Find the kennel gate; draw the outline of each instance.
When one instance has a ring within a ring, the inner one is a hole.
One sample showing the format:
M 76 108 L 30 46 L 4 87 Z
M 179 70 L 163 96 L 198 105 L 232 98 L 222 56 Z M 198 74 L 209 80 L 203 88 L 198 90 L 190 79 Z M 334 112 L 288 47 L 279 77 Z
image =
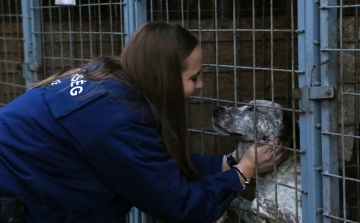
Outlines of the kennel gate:
M 312 170 L 301 176 L 307 181 L 301 186 L 308 194 L 304 196 L 303 213 L 310 217 L 315 215 L 314 222 L 360 222 L 359 198 L 360 194 L 359 150 L 358 144 L 359 104 L 359 77 L 358 73 L 359 65 L 359 18 L 358 14 L 359 6 L 358 1 L 344 1 L 322 0 L 311 2 L 298 2 L 299 31 L 305 30 L 299 36 L 299 70 L 304 71 L 303 75 L 299 75 L 299 86 L 303 88 L 300 106 L 303 113 L 300 117 L 300 123 L 302 148 L 306 148 L 306 152 L 302 157 L 302 172 Z M 301 21 L 300 15 L 305 15 Z
M 241 105 L 244 99 L 264 98 L 279 102 L 292 113 L 294 118 L 299 116 L 300 132 L 300 149 L 302 168 L 303 222 L 360 222 L 360 162 L 358 145 L 359 81 L 359 31 L 358 0 L 341 1 L 329 0 L 299 1 L 253 0 L 246 3 L 238 0 L 204 1 L 205 0 L 179 1 L 157 0 L 119 1 L 79 0 L 75 6 L 55 5 L 55 0 L 1 0 L 0 5 L 0 17 L 3 28 L 0 32 L 1 50 L 0 60 L 1 76 L 0 84 L 1 104 L 5 105 L 28 87 L 30 83 L 58 71 L 82 64 L 99 55 L 118 55 L 130 34 L 145 21 L 168 21 L 181 24 L 193 32 L 199 39 L 204 51 L 204 64 L 202 76 L 208 88 L 191 98 L 188 113 L 190 120 L 189 124 L 190 144 L 197 148 L 197 152 L 220 154 L 227 152 L 234 142 L 229 139 L 220 138 L 214 134 L 208 120 L 212 119 L 210 109 L 216 105 Z M 156 221 L 134 209 L 129 218 L 129 222 L 151 222 Z M 349 147 L 353 148 L 352 158 L 346 162 L 346 153 Z M 23 58 L 16 54 L 10 46 L 16 46 L 17 50 L 25 52 Z M 21 23 L 23 27 L 23 50 L 20 42 L 21 38 Z M 338 162 L 338 149 L 340 145 L 341 151 Z M 26 81 L 18 78 L 20 73 Z

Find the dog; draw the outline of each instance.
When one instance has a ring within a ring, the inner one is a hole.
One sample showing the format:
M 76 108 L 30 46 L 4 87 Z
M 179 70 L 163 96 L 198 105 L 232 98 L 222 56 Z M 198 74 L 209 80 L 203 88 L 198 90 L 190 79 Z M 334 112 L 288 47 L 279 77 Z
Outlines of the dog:
M 239 161 L 246 149 L 256 142 L 266 137 L 270 140 L 280 137 L 285 154 L 282 163 L 277 166 L 274 170 L 262 174 L 258 174 L 257 179 L 257 194 L 254 200 L 247 200 L 239 195 L 231 204 L 230 209 L 235 209 L 242 221 L 249 223 L 257 222 L 257 217 L 260 222 L 269 222 L 273 223 L 278 222 L 290 223 L 297 222 L 302 222 L 301 197 L 301 190 L 300 161 L 299 154 L 292 149 L 293 145 L 293 134 L 295 129 L 295 138 L 299 139 L 297 122 L 293 122 L 291 115 L 287 112 L 281 109 L 281 105 L 265 100 L 254 100 L 244 106 L 238 107 L 215 107 L 212 118 L 214 130 L 220 135 L 227 136 L 236 136 L 239 142 L 237 150 Z M 218 222 L 225 221 L 222 217 Z M 295 143 L 297 149 L 300 143 Z

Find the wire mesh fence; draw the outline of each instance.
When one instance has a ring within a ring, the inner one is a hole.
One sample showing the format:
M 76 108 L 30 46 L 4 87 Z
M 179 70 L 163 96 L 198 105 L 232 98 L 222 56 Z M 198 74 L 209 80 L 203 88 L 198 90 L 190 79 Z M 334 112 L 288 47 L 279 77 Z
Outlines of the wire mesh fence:
M 21 64 L 23 60 L 23 47 L 22 24 L 21 5 L 20 1 L 2 0 L 4 1 L 0 1 L 0 69 L 0 107 L 5 105 L 25 91 L 25 82 L 22 77 L 21 68 Z
M 340 186 L 340 200 L 341 204 L 340 208 L 340 216 L 335 215 L 331 212 L 325 213 L 327 218 L 334 219 L 339 219 L 345 222 L 360 222 L 360 170 L 359 141 L 359 77 L 359 55 L 359 41 L 360 21 L 359 13 L 360 8 L 359 1 L 355 0 L 348 1 L 339 1 L 329 7 L 337 11 L 338 18 L 337 20 L 338 26 L 336 30 L 338 36 L 337 43 L 333 48 L 327 49 L 336 53 L 338 67 L 337 71 L 338 85 L 338 122 L 339 128 L 337 132 L 330 132 L 338 137 L 339 145 L 339 170 L 338 175 L 329 175 L 330 178 L 338 178 Z

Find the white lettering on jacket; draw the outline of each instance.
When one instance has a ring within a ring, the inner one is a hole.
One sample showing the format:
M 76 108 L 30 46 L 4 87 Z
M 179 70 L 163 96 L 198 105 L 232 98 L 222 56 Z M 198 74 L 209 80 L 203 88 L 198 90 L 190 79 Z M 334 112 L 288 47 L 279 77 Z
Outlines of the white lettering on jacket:
M 51 86 L 61 83 L 60 79 L 57 79 L 55 80 L 51 83 Z
M 70 86 L 71 87 L 70 91 L 70 95 L 73 96 L 75 96 L 79 94 L 83 91 L 83 87 L 80 85 L 83 85 L 86 81 L 87 80 L 83 80 L 83 75 L 81 74 L 76 74 L 72 75 Z

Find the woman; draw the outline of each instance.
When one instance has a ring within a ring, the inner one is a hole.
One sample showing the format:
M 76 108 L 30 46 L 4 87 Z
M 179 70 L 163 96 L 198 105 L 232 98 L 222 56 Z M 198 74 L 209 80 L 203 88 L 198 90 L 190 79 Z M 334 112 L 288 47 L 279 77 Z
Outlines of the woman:
M 56 75 L 44 80 L 0 110 L 0 196 L 5 197 L 21 196 L 25 207 L 25 222 L 62 222 L 90 223 L 95 222 L 124 222 L 129 209 L 134 206 L 163 222 L 212 222 L 220 218 L 236 195 L 244 190 L 245 180 L 253 176 L 255 168 L 255 146 L 250 147 L 239 163 L 234 162 L 233 156 L 211 156 L 188 153 L 186 134 L 185 99 L 196 90 L 202 88 L 203 84 L 199 74 L 202 62 L 202 52 L 197 40 L 184 28 L 163 23 L 148 23 L 137 30 L 124 48 L 120 58 L 111 58 L 101 57 L 81 67 Z M 272 169 L 274 165 L 272 146 L 265 145 L 257 148 L 258 171 L 263 172 Z M 274 162 L 279 162 L 283 156 L 281 150 L 275 149 L 278 159 Z

